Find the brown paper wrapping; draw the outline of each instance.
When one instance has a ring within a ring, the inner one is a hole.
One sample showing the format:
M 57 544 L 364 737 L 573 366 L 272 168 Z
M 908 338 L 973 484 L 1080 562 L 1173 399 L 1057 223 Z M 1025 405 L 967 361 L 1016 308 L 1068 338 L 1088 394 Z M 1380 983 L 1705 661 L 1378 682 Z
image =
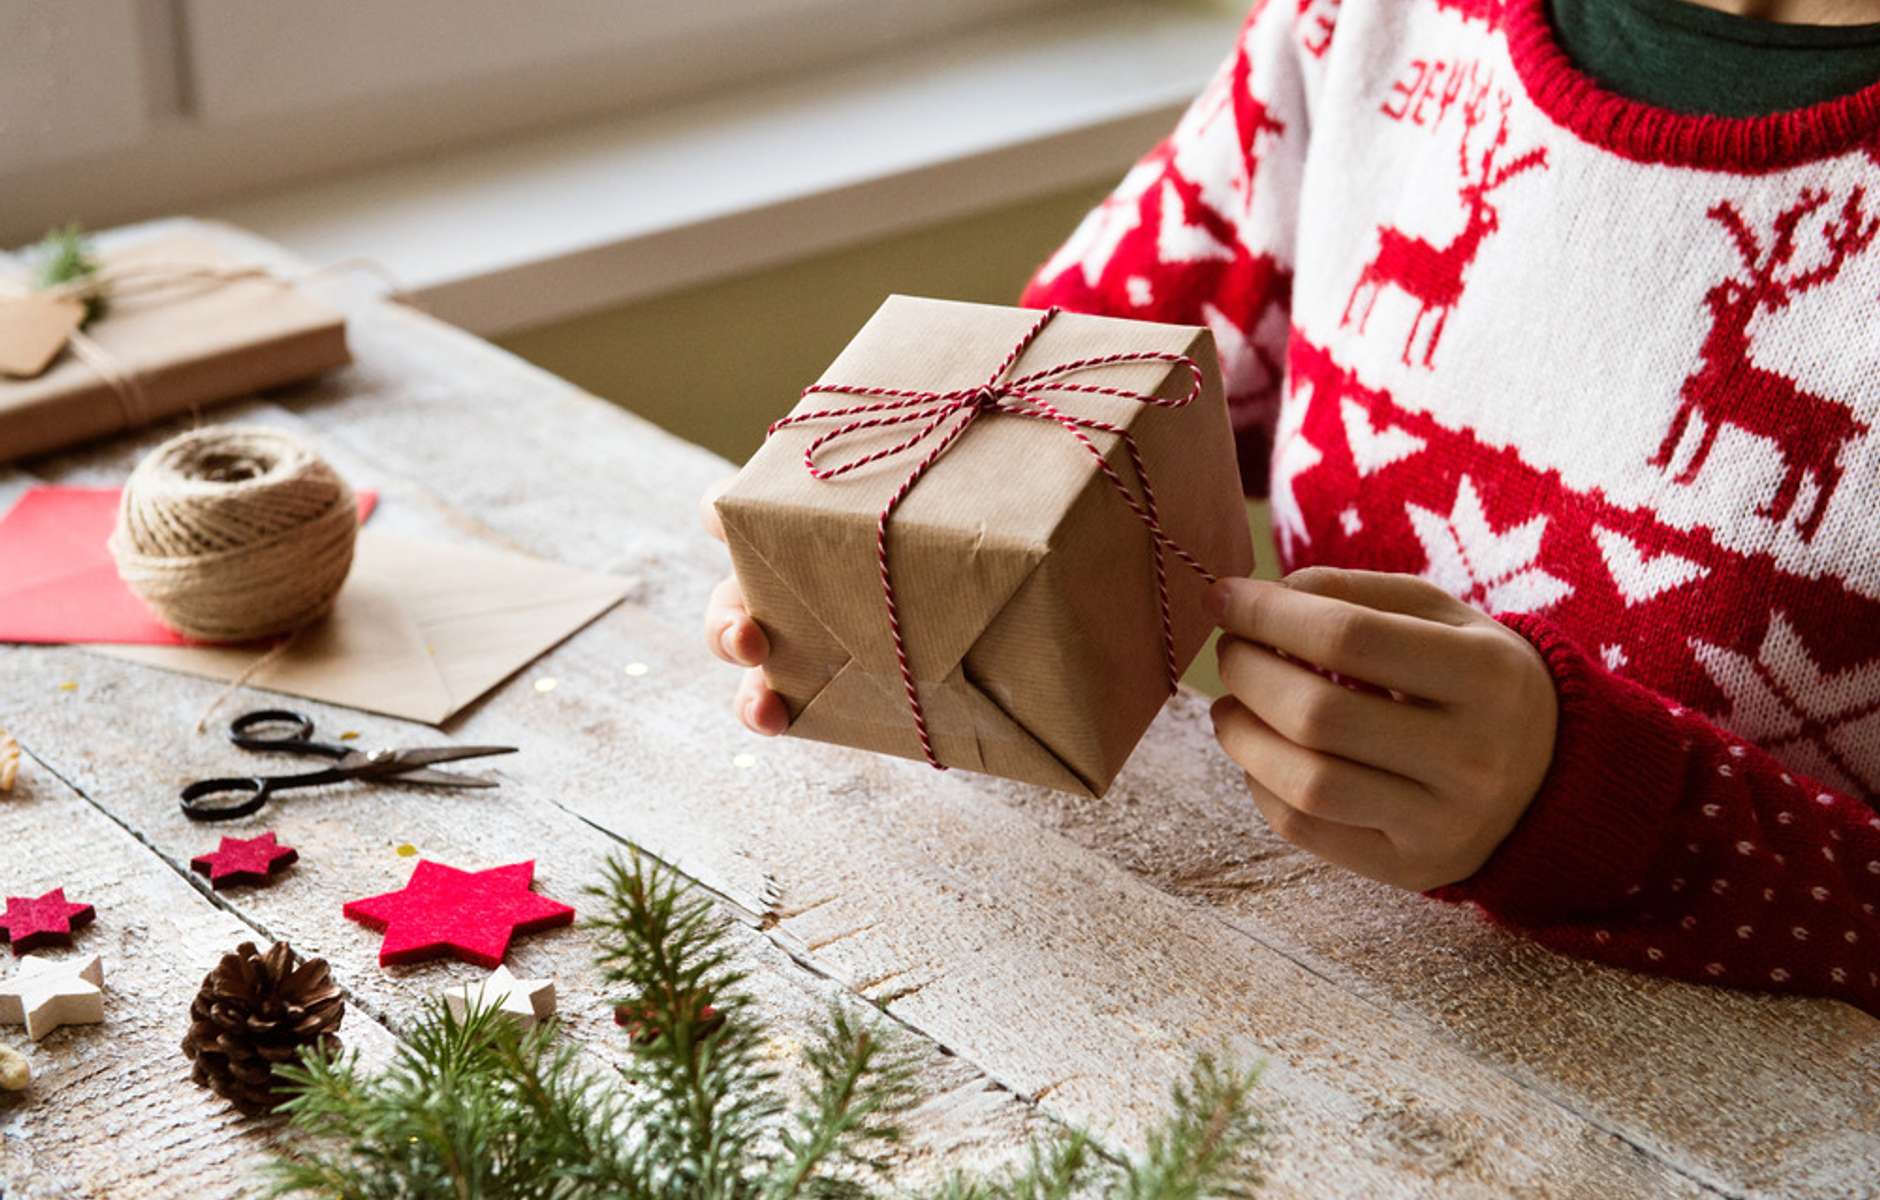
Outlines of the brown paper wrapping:
M 897 509 L 890 527 L 890 560 L 904 635 L 938 760 L 946 765 L 1087 794 L 1102 795 L 1169 694 L 1149 534 L 1069 433 L 1042 420 L 985 415 L 934 465 Z M 793 735 L 922 760 L 887 623 L 875 549 L 877 515 L 928 445 L 830 481 L 816 481 L 803 467 L 805 445 L 838 422 L 811 422 L 772 435 L 717 502 L 737 575 L 772 648 L 765 674 L 789 707 Z M 1013 376 L 1083 357 L 1148 350 L 1188 355 L 1203 367 L 1207 385 L 1196 403 L 1175 411 L 1104 396 L 1052 394 L 1060 409 L 1127 427 L 1141 446 L 1166 532 L 1219 575 L 1246 574 L 1253 564 L 1250 537 L 1211 335 L 1206 330 L 1062 313 L 1053 319 L 1008 373 Z M 939 391 L 980 385 L 1038 316 L 1033 311 L 893 296 L 880 308 L 819 381 Z M 1170 557 L 1169 582 L 1178 666 L 1188 665 L 1212 629 L 1200 606 L 1205 583 Z M 1191 383 L 1186 370 L 1152 363 L 1106 367 L 1075 379 L 1177 399 Z M 913 426 L 853 434 L 834 457 L 844 462 L 908 436 Z M 1090 435 L 1132 490 L 1137 483 L 1119 436 Z M 812 394 L 794 412 L 840 407 L 847 397 Z
M 68 348 L 43 374 L 27 380 L 0 378 L 0 463 L 68 446 L 193 409 L 301 380 L 349 362 L 342 314 L 288 283 L 271 277 L 201 282 L 158 294 L 108 302 L 106 313 L 85 330 L 122 372 L 135 375 L 142 395 L 126 398 Z M 107 266 L 133 261 L 202 264 L 220 267 L 236 266 L 206 238 L 175 233 L 102 255 Z

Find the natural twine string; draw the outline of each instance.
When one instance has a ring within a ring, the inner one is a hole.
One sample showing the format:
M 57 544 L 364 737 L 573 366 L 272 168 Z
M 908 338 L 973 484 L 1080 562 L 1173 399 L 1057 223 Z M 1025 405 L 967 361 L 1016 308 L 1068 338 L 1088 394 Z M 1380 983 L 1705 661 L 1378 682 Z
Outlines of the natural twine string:
M 294 632 L 328 612 L 350 569 L 359 521 L 352 489 L 317 453 L 284 433 L 260 428 L 211 427 L 184 433 L 162 444 L 141 461 L 126 484 L 109 546 L 121 578 L 169 626 L 197 641 L 237 642 Z

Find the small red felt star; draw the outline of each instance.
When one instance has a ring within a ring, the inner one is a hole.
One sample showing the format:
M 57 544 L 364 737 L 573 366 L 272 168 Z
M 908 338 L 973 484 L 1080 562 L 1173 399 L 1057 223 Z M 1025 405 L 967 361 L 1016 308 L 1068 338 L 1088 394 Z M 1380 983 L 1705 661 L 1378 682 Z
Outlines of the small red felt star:
M 410 962 L 447 954 L 492 970 L 501 964 L 513 934 L 572 924 L 576 910 L 531 891 L 533 860 L 471 873 L 427 860 L 420 861 L 404 889 L 346 903 L 343 914 L 385 934 L 378 957 L 382 965 Z
M 207 876 L 215 889 L 242 884 L 267 885 L 273 876 L 298 860 L 298 852 L 290 847 L 278 845 L 275 832 L 267 832 L 248 840 L 222 836 L 217 852 L 196 856 L 191 863 L 193 870 Z
M 5 911 L 0 916 L 0 941 L 10 941 L 16 955 L 22 955 L 43 945 L 53 944 L 70 945 L 73 929 L 91 922 L 95 916 L 94 906 L 67 902 L 62 888 L 56 888 L 37 898 L 7 897 Z

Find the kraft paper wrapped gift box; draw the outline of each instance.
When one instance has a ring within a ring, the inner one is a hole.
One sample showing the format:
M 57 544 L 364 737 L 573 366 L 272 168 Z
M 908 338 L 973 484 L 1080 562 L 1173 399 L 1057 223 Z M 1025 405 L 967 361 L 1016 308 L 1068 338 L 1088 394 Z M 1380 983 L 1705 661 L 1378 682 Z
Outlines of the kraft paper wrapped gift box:
M 1185 669 L 1212 629 L 1200 605 L 1206 582 L 1170 552 L 1165 570 L 1172 638 L 1165 640 L 1152 534 L 1116 489 L 1141 492 L 1123 437 L 1092 428 L 1084 434 L 1118 476 L 1107 478 L 1094 453 L 1060 424 L 1008 411 L 1025 402 L 1002 393 L 1003 411 L 981 411 L 907 491 L 887 522 L 887 561 L 905 650 L 936 763 L 1092 795 L 1104 792 L 1171 691 L 1170 668 Z M 925 760 L 888 617 L 877 540 L 880 514 L 917 466 L 973 404 L 957 397 L 984 384 L 1042 316 L 1035 311 L 894 296 L 880 308 L 816 385 L 955 394 L 956 410 L 917 445 L 825 480 L 810 474 L 804 456 L 818 438 L 843 429 L 816 452 L 821 467 L 835 467 L 895 446 L 927 426 L 937 400 L 810 391 L 716 502 L 749 608 L 770 639 L 767 679 L 789 707 L 792 735 Z M 1049 319 L 1000 378 L 1007 381 L 1101 355 L 1157 355 L 1162 357 L 1087 368 L 1051 380 L 1152 396 L 1170 407 L 1117 395 L 1025 387 L 1063 413 L 1126 429 L 1138 445 L 1165 536 L 1217 575 L 1245 575 L 1253 564 L 1249 531 L 1211 334 L 1204 329 L 1059 313 Z M 856 417 L 809 417 L 805 414 L 872 403 L 900 406 Z M 1199 396 L 1173 408 L 1194 387 L 1195 374 L 1178 355 L 1199 367 Z M 842 430 L 869 418 L 906 421 Z
M 27 378 L 0 377 L 0 464 L 151 423 L 167 417 L 304 379 L 349 362 L 343 315 L 277 274 L 248 275 L 215 244 L 199 234 L 178 231 L 106 250 L 102 255 L 105 273 L 142 272 L 138 294 L 107 299 L 104 315 L 85 330 L 110 375 L 67 348 L 44 371 Z M 0 263 L 0 304 L 24 285 L 18 266 Z

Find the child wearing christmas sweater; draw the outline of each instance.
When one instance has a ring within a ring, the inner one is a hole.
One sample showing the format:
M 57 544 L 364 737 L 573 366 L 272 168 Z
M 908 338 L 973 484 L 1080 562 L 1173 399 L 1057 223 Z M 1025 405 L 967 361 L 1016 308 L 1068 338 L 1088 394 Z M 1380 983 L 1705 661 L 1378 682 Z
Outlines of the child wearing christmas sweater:
M 1285 582 L 1225 581 L 1214 590 L 1227 695 L 1213 709 L 1219 742 L 1245 771 L 1253 803 L 1282 837 L 1361 874 L 1461 903 L 1566 954 L 1703 983 L 1836 997 L 1880 1015 L 1880 118 L 1880 29 L 1770 24 L 1667 0 L 1261 0 L 1219 74 L 1183 119 L 1037 273 L 1025 303 L 1212 328 L 1251 491 L 1269 496 Z M 755 666 L 766 646 L 730 580 L 715 594 L 706 632 L 721 656 Z M 788 714 L 752 671 L 737 703 L 752 729 L 780 733 Z M 1880 4 L 1790 0 L 1791 16 L 1878 21 Z M 1376 686 L 1343 688 L 1302 661 Z

